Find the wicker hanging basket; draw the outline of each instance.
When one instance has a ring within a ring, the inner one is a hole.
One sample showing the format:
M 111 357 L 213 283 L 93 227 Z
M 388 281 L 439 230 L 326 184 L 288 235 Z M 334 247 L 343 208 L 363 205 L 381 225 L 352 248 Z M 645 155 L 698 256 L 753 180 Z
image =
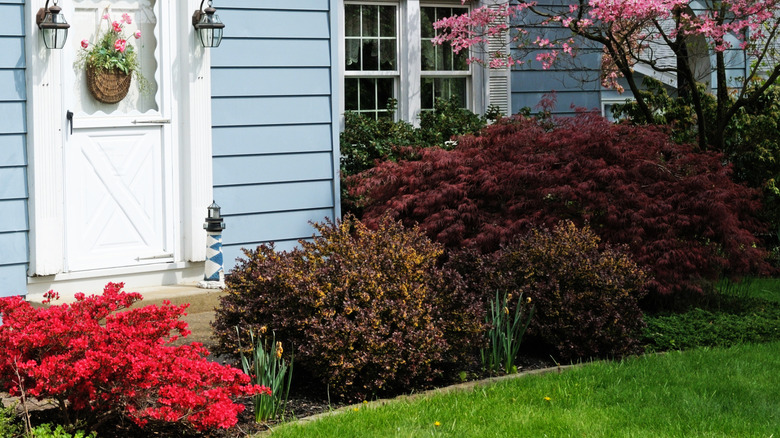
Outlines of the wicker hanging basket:
M 103 70 L 88 65 L 86 70 L 87 76 L 87 86 L 89 91 L 95 99 L 101 102 L 111 104 L 121 101 L 127 94 L 131 83 L 132 73 L 126 74 L 117 70 Z

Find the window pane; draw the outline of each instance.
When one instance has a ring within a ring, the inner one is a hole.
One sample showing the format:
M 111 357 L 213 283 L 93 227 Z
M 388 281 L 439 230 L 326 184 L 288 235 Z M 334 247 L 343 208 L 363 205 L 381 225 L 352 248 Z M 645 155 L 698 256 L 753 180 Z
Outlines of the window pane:
M 362 5 L 362 36 L 372 36 L 374 37 L 379 36 L 378 33 L 379 6 Z
M 377 109 L 381 110 L 387 108 L 388 101 L 394 97 L 394 80 L 390 78 L 382 78 L 376 79 L 377 85 Z
M 362 45 L 362 55 L 363 59 L 362 70 L 375 70 L 373 71 L 379 70 L 378 44 L 378 40 L 371 39 L 369 40 L 363 40 Z
M 460 71 L 468 71 L 469 67 L 467 62 L 468 56 L 468 50 L 465 49 L 454 55 L 454 63 L 453 70 Z
M 440 99 L 449 99 L 455 97 L 460 107 L 467 108 L 467 91 L 468 79 L 464 77 L 448 78 L 423 77 L 421 80 L 421 108 L 424 110 L 434 110 L 435 100 Z
M 466 96 L 467 98 L 466 89 L 467 82 L 466 78 L 449 78 L 449 94 L 447 98 L 453 97 L 457 97 L 460 108 L 466 108 L 467 105 Z
M 380 62 L 380 70 L 388 71 L 389 70 L 396 70 L 396 56 L 397 52 L 396 47 L 396 40 L 392 39 L 381 39 L 380 42 L 380 53 L 381 57 Z
M 423 39 L 432 39 L 435 35 L 433 27 L 433 22 L 436 21 L 435 8 L 429 7 L 421 7 L 421 34 Z
M 361 70 L 360 54 L 361 56 L 360 47 L 360 39 L 347 39 L 345 42 L 346 53 L 345 56 L 345 66 L 346 70 Z
M 421 51 L 422 55 L 421 58 L 422 62 L 421 67 L 423 71 L 431 71 L 435 70 L 435 46 L 429 41 L 423 40 L 421 46 Z
M 368 78 L 360 78 L 359 80 L 360 84 L 359 89 L 360 96 L 359 101 L 360 109 L 362 110 L 377 109 L 376 100 L 376 88 L 375 90 L 376 79 Z
M 381 37 L 397 37 L 396 16 L 396 6 L 381 6 L 380 9 Z
M 356 111 L 359 109 L 358 100 L 358 79 L 354 78 L 345 78 L 345 109 L 349 111 Z
M 360 5 L 345 5 L 345 34 L 347 37 L 352 36 L 360 36 Z
M 424 110 L 432 110 L 434 107 L 434 80 L 431 78 L 421 78 L 421 108 Z

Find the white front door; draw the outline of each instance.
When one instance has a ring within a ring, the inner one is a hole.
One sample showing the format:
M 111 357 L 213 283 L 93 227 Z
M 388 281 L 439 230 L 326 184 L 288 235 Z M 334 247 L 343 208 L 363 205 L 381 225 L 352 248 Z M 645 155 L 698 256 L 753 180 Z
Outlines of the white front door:
M 163 54 L 168 53 L 171 46 L 165 24 L 169 9 L 162 1 L 148 0 L 105 1 L 95 0 L 77 0 L 70 2 L 68 18 L 71 24 L 68 46 L 63 52 L 65 77 L 63 88 L 63 104 L 70 113 L 63 149 L 64 213 L 65 218 L 64 249 L 64 270 L 70 272 L 170 262 L 175 261 L 175 201 L 178 197 L 173 183 L 176 179 L 171 134 L 175 124 L 170 108 L 171 68 Z M 142 72 L 148 82 L 147 91 L 140 90 L 135 76 L 128 96 L 116 104 L 100 103 L 88 93 L 85 70 L 75 64 L 83 39 L 93 43 L 110 25 L 103 17 L 109 13 L 111 21 L 120 21 L 124 13 L 131 17 L 131 24 L 124 24 L 124 31 L 137 52 Z M 136 40 L 132 35 L 138 30 L 142 37 Z

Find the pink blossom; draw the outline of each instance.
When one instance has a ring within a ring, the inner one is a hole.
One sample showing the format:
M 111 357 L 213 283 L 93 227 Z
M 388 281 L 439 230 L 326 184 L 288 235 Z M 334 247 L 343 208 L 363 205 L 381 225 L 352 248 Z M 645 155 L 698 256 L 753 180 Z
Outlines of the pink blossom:
M 116 50 L 123 53 L 125 50 L 127 41 L 123 39 L 117 39 L 114 44 L 115 50 Z
M 102 19 L 108 20 L 110 19 L 110 15 L 107 13 L 105 13 L 102 17 Z
M 89 45 L 89 43 L 87 39 L 85 39 L 81 41 L 81 44 L 82 48 L 87 49 Z
M 132 24 L 132 20 L 129 14 L 125 13 L 123 14 L 122 15 L 122 20 L 123 22 L 128 24 Z
M 141 37 L 141 32 L 142 31 L 138 30 L 134 33 L 134 37 L 137 39 L 140 39 Z
M 122 30 L 121 24 L 116 21 L 115 20 L 112 24 L 113 31 L 117 33 L 120 33 Z

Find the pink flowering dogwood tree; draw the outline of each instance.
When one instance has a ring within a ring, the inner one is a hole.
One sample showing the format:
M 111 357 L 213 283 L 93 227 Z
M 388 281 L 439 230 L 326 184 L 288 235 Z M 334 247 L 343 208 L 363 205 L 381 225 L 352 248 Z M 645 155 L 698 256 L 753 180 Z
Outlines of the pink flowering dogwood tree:
M 697 117 L 700 147 L 722 149 L 725 130 L 730 119 L 742 108 L 759 99 L 780 76 L 780 44 L 777 39 L 780 22 L 780 0 L 574 0 L 554 6 L 541 6 L 539 2 L 520 0 L 489 0 L 490 4 L 476 7 L 466 14 L 443 19 L 433 25 L 439 32 L 435 44 L 450 43 L 455 51 L 470 49 L 474 55 L 493 38 L 509 33 L 515 55 L 498 52 L 486 57 L 472 56 L 469 61 L 482 63 L 491 68 L 504 68 L 529 62 L 539 62 L 544 69 L 549 68 L 563 57 L 576 57 L 583 47 L 595 44 L 603 49 L 601 80 L 604 85 L 623 91 L 619 79 L 623 78 L 635 97 L 637 105 L 647 120 L 652 120 L 652 110 L 640 92 L 641 88 L 634 73 L 639 64 L 656 72 L 676 75 L 678 94 L 690 97 Z M 706 114 L 702 99 L 710 90 L 699 88 L 694 84 L 706 81 L 714 72 L 716 80 L 715 94 L 718 107 L 715 114 Z M 748 55 L 743 77 L 728 78 L 729 55 L 734 53 L 737 48 L 739 56 Z M 532 34 L 521 24 L 531 20 L 542 30 Z M 530 57 L 521 55 L 524 50 L 536 54 Z

